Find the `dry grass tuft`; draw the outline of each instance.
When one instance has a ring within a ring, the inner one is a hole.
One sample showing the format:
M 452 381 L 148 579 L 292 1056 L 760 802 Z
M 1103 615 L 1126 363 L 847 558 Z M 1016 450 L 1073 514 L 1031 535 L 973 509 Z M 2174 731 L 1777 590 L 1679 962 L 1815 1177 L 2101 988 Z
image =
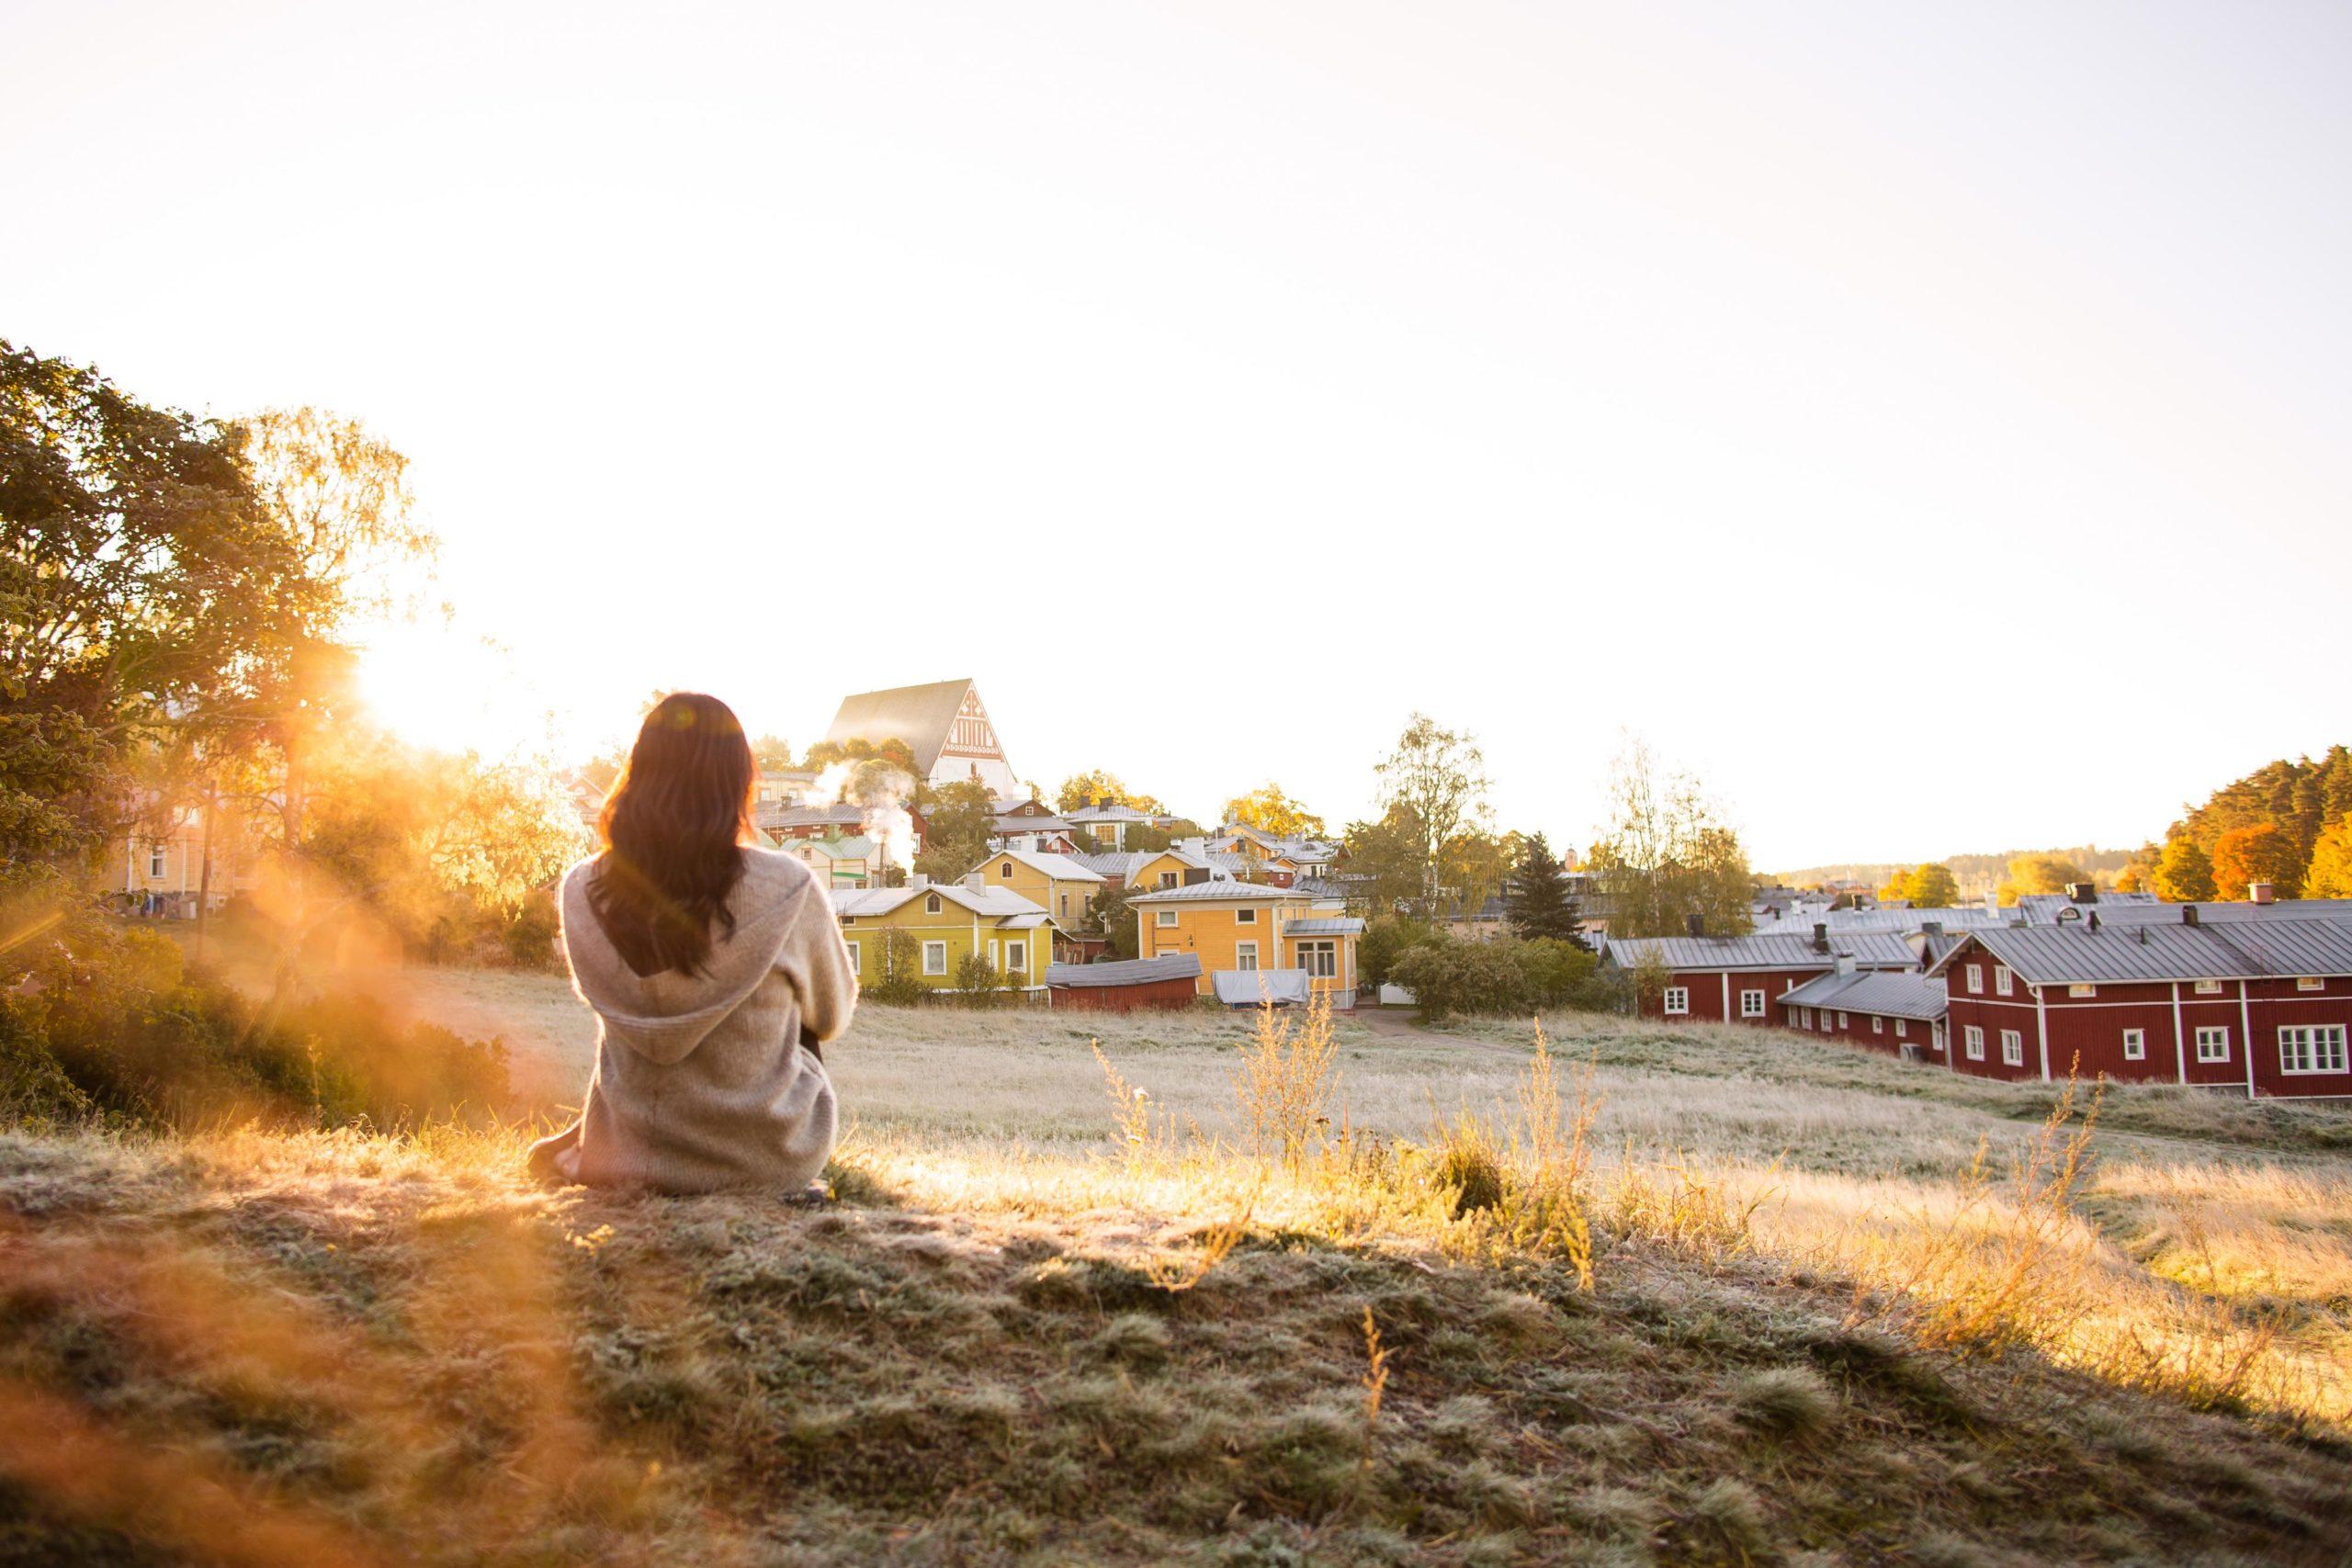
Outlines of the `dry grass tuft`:
M 1838 1397 L 1819 1374 L 1807 1366 L 1787 1366 L 1758 1371 L 1740 1379 L 1732 1389 L 1737 1418 L 1753 1429 L 1781 1437 L 1810 1438 L 1826 1429 L 1838 1415 Z

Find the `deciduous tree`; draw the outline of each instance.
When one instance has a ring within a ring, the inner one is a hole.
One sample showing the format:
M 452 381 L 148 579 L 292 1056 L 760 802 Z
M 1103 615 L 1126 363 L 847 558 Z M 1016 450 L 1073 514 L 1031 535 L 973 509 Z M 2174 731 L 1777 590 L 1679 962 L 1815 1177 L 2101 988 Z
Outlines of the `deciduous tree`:
M 2215 881 L 2211 858 L 2193 839 L 2182 833 L 2167 840 L 2152 878 L 2154 889 L 2161 899 L 2175 902 L 2202 902 L 2215 897 Z
M 1750 907 L 1754 879 L 1736 833 L 1717 818 L 1699 783 L 1686 775 L 1661 773 L 1645 743 L 1634 739 L 1614 765 L 1611 790 L 1614 819 L 1589 856 L 1592 880 L 1607 909 L 1611 935 L 1643 936 L 1681 933 L 1694 914 L 1711 935 L 1743 934 L 1752 928 Z
M 2217 897 L 2237 899 L 2245 897 L 2250 885 L 2259 882 L 2270 883 L 2278 897 L 2296 897 L 2301 883 L 2301 852 L 2292 833 L 2271 821 L 2237 828 L 2222 834 L 2211 852 L 2212 877 Z
M 941 882 L 952 882 L 974 868 L 987 854 L 995 822 L 992 799 L 987 788 L 977 781 L 962 780 L 940 786 L 933 792 L 925 812 L 924 850 L 915 860 L 915 870 Z
M 1102 769 L 1091 769 L 1065 779 L 1055 795 L 1057 809 L 1065 813 L 1082 808 L 1090 804 L 1125 806 L 1138 811 L 1157 815 L 1166 810 L 1157 798 L 1129 788 L 1118 776 Z
M 2352 814 L 2338 817 L 2318 833 L 2301 888 L 2302 897 L 2352 899 Z
M 1418 834 L 1422 869 L 1420 896 L 1431 908 L 1441 900 L 1446 848 L 1466 831 L 1483 829 L 1488 781 L 1482 751 L 1470 735 L 1443 728 L 1428 715 L 1414 713 L 1393 751 L 1376 766 L 1383 803 L 1399 823 L 1409 822 Z
M 1227 801 L 1223 808 L 1223 822 L 1246 824 L 1276 837 L 1307 836 L 1320 838 L 1328 831 L 1323 819 L 1289 795 L 1275 784 L 1271 781 L 1250 793 Z

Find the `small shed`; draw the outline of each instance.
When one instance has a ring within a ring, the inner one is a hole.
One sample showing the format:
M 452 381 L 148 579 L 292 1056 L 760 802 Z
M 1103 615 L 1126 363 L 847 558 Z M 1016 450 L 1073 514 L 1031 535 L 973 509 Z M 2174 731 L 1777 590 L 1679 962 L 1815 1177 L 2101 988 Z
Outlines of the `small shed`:
M 1148 1009 L 1180 1010 L 1193 1005 L 1203 969 L 1197 953 L 1181 953 L 1153 958 L 1088 964 L 1054 963 L 1047 967 L 1046 980 L 1051 1006 L 1059 1009 L 1126 1012 Z
M 1261 969 L 1258 970 L 1222 970 L 1212 973 L 1211 981 L 1218 1003 L 1232 1009 L 1254 1008 L 1270 1004 L 1277 1008 L 1309 1005 L 1312 986 L 1306 969 Z

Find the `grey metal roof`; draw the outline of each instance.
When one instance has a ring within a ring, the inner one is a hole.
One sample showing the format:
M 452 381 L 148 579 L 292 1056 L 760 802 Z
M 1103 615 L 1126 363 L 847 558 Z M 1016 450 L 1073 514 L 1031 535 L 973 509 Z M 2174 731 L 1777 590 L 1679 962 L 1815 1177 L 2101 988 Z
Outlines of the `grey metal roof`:
M 1803 969 L 1833 967 L 1835 954 L 1846 953 L 1866 967 L 1908 968 L 1917 962 L 1909 945 L 1894 932 L 1830 932 L 1827 953 L 1815 948 L 1810 934 L 1770 933 L 1736 937 L 1693 937 L 1609 938 L 1605 945 L 1603 961 L 1629 969 L 1644 961 L 1645 954 L 1654 954 L 1671 970 Z
M 1969 932 L 1969 939 L 2031 985 L 2315 976 L 2352 975 L 2352 920 L 2328 919 L 2249 920 L 2219 925 L 2104 921 L 2096 930 L 2086 921 L 2047 926 L 2007 927 Z M 1949 972 L 1955 954 L 1947 953 L 1929 972 Z
M 943 883 L 922 887 L 871 888 L 834 891 L 833 899 L 836 916 L 863 917 L 888 915 L 916 897 L 935 894 L 973 914 L 993 917 L 1045 916 L 1046 912 L 1033 901 L 1008 889 L 989 886 L 975 889 L 959 883 Z
M 1216 879 L 1135 896 L 1128 900 L 1130 906 L 1157 903 L 1204 901 L 1242 898 L 1307 899 L 1310 896 L 1298 889 L 1223 879 Z
M 1771 919 L 1758 919 L 1756 929 L 1760 933 L 1794 932 L 1809 933 L 1813 923 L 1826 924 L 1832 932 L 1849 931 L 1917 931 L 1927 923 L 1939 923 L 1949 930 L 2011 923 L 2010 912 L 1987 908 L 1981 905 L 1950 907 L 1849 908 L 1786 915 Z
M 771 804 L 759 808 L 755 815 L 755 825 L 763 829 L 862 824 L 865 815 L 864 808 L 849 804 L 781 807 Z
M 1365 922 L 1362 919 L 1350 917 L 1317 918 L 1293 921 L 1283 927 L 1283 935 L 1354 935 L 1363 933 Z
M 1050 964 L 1046 974 L 1047 986 L 1089 988 L 1146 984 L 1180 979 L 1196 979 L 1204 972 L 1198 954 L 1187 953 L 1150 958 L 1081 964 L 1059 963 Z
M 1807 1006 L 1932 1021 L 1945 1017 L 1949 1000 L 1943 982 L 1908 972 L 1860 971 L 1842 975 L 1834 973 L 1820 976 L 1775 998 L 1781 1007 Z
M 2111 908 L 2156 904 L 2158 900 L 2154 893 L 2143 891 L 2126 892 L 2102 889 L 2092 902 L 2077 904 L 2065 894 L 2040 894 L 2020 896 L 2014 908 L 2030 923 L 2052 922 L 2062 910 L 2098 908 L 2103 914 Z
M 1256 1006 L 1270 1002 L 1278 1005 L 1306 1005 L 1312 993 L 1307 972 L 1302 969 L 1263 969 L 1252 971 L 1233 970 L 1212 972 L 1210 978 L 1217 1001 L 1230 1007 Z
M 1080 807 L 1062 814 L 1071 823 L 1087 823 L 1117 821 L 1148 823 L 1155 820 L 1154 816 L 1123 805 L 1099 805 Z
M 2282 919 L 2352 919 L 2352 899 L 2292 899 L 2257 905 L 2247 900 L 2196 903 L 2199 921 L 2206 923 L 2233 923 Z M 2103 903 L 2083 908 L 2084 917 L 2096 908 L 2103 924 L 2184 923 L 2185 904 L 2154 903 L 2111 906 Z M 2070 920 L 2052 920 L 2052 924 L 2074 923 Z
M 1022 850 L 1007 849 L 994 852 L 971 869 L 975 871 L 982 871 L 1003 860 L 1012 860 L 1055 879 L 1076 881 L 1102 881 L 1102 874 L 1088 867 L 1075 857 Z

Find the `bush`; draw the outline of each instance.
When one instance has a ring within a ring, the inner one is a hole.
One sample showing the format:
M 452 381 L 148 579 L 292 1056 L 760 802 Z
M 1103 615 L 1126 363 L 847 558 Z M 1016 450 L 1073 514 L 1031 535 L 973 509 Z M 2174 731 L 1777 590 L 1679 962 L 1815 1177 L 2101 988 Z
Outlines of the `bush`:
M 343 996 L 300 1001 L 273 1011 L 201 973 L 187 974 L 177 944 L 158 933 L 91 926 L 34 957 L 0 1010 L 0 1114 L 20 1121 L 98 1112 L 143 1124 L 182 1127 L 252 1117 L 280 1124 L 338 1125 L 360 1122 L 392 1130 L 463 1114 L 486 1115 L 503 1111 L 508 1096 L 506 1052 L 500 1043 L 473 1043 L 429 1023 L 403 1024 L 370 997 Z
M 1390 964 L 1388 977 L 1412 990 L 1425 1017 L 1523 1014 L 1559 1006 L 1607 1007 L 1614 1000 L 1613 982 L 1602 979 L 1595 954 L 1578 943 L 1560 939 L 1463 941 L 1436 936 L 1404 948 Z
M 1392 978 L 1395 961 L 1411 948 L 1448 940 L 1447 934 L 1431 923 L 1392 914 L 1377 916 L 1368 921 L 1357 947 L 1357 969 L 1362 984 L 1375 987 Z
M 908 931 L 888 927 L 880 933 L 876 952 L 881 977 L 864 989 L 865 997 L 888 1005 L 910 1006 L 922 1002 L 928 990 L 919 976 L 920 948 L 917 939 Z

